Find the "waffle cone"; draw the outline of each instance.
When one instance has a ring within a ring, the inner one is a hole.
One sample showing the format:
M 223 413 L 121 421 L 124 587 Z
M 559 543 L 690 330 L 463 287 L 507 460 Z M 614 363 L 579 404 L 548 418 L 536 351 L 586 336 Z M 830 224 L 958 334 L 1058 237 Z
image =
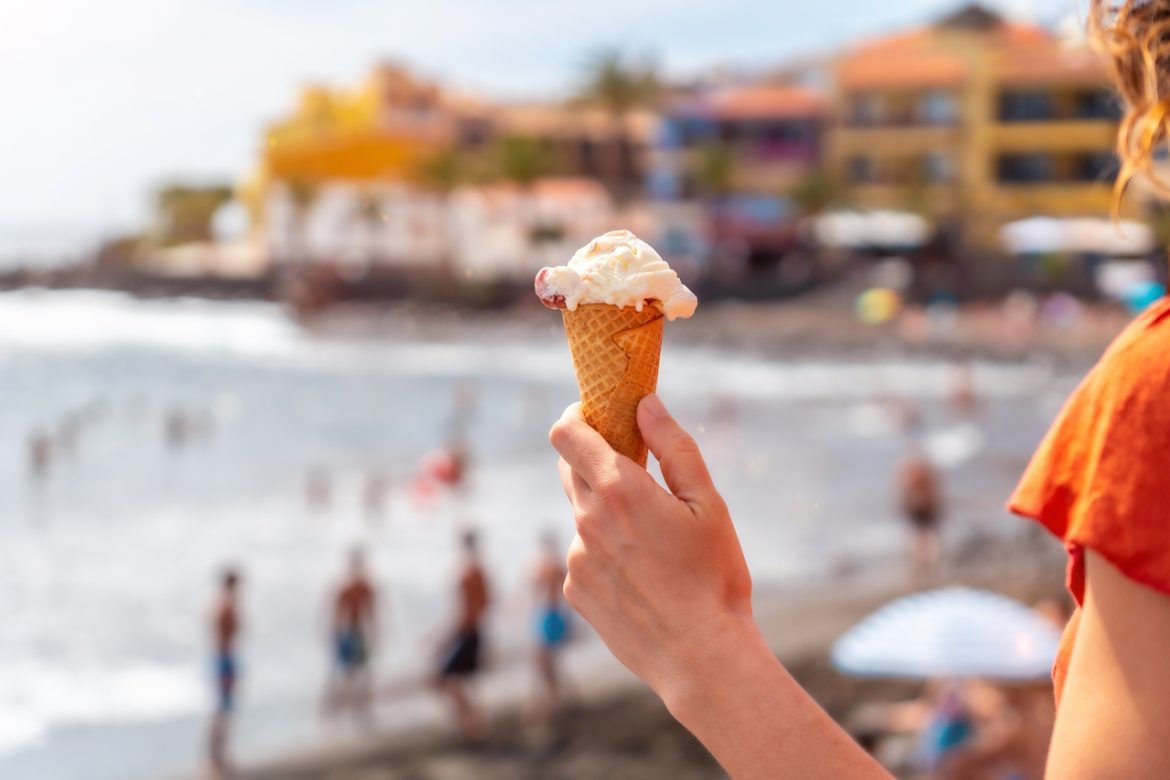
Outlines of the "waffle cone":
M 636 410 L 641 399 L 656 389 L 664 321 L 662 313 L 654 306 L 646 306 L 639 312 L 633 308 L 601 304 L 579 305 L 575 311 L 563 310 L 563 319 L 586 421 L 601 434 L 613 448 L 645 467 L 648 451 L 636 422 Z

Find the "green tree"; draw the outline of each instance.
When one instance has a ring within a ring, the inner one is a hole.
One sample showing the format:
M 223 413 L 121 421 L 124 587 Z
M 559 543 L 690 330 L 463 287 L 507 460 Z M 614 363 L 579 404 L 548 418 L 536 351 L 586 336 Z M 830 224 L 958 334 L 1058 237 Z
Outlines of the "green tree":
M 450 148 L 443 148 L 422 159 L 417 166 L 415 173 L 418 180 L 422 185 L 443 195 L 447 194 L 467 178 L 469 173 L 467 164 L 463 157 L 457 150 Z
M 792 188 L 787 194 L 790 200 L 794 203 L 801 214 L 807 216 L 823 213 L 839 203 L 842 196 L 842 191 L 837 181 L 825 171 L 818 168 L 803 176 Z
M 627 115 L 636 108 L 655 105 L 663 92 L 652 59 L 646 58 L 636 62 L 619 48 L 611 47 L 596 51 L 586 62 L 586 74 L 579 96 L 586 103 L 601 107 L 610 117 L 611 133 L 609 141 L 609 185 L 618 199 L 624 199 L 628 193 L 623 160 L 629 141 L 627 131 Z
M 171 246 L 184 243 L 210 241 L 213 237 L 212 223 L 215 213 L 233 198 L 232 188 L 226 185 L 192 185 L 181 183 L 170 183 L 159 188 L 155 196 L 155 223 L 152 232 L 153 243 L 160 246 Z
M 704 144 L 698 148 L 694 168 L 695 181 L 702 195 L 709 198 L 719 197 L 727 194 L 733 189 L 735 166 L 734 154 L 725 144 L 713 142 Z
M 499 173 L 503 178 L 526 188 L 530 186 L 539 178 L 550 175 L 556 170 L 552 153 L 548 146 L 537 139 L 525 136 L 506 136 L 501 138 L 496 149 L 497 157 L 496 165 Z

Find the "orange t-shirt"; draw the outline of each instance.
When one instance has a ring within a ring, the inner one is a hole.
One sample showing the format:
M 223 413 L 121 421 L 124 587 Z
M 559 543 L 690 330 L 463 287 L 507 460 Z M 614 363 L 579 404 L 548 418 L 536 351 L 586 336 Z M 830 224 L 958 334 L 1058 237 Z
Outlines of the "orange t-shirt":
M 1069 552 L 1068 587 L 1079 606 L 1084 602 L 1084 550 L 1089 547 L 1133 580 L 1170 595 L 1170 301 L 1164 298 L 1147 309 L 1117 338 L 1068 401 L 1034 455 L 1008 505 L 1012 512 L 1035 519 L 1064 542 Z M 1066 628 L 1052 673 L 1058 701 L 1079 622 L 1079 608 Z

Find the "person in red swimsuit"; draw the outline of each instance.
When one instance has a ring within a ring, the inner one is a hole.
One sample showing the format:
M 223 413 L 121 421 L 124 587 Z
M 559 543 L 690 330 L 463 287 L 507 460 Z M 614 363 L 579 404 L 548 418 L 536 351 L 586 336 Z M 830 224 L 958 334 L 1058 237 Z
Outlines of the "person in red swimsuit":
M 635 463 L 613 451 L 572 405 L 552 428 L 549 439 L 560 454 L 561 482 L 574 510 L 577 533 L 568 554 L 567 600 L 597 631 L 617 658 L 652 687 L 675 717 L 701 740 L 735 780 L 888 778 L 888 774 L 839 728 L 792 678 L 766 645 L 751 613 L 751 579 L 727 508 L 712 482 L 695 440 L 678 425 L 655 394 L 640 403 L 637 423 L 660 465 L 666 489 Z M 1124 331 L 1072 396 L 1038 450 L 1009 504 L 1014 511 L 1035 519 L 1066 543 L 1070 554 L 1069 587 L 1079 606 L 1066 631 L 1054 674 L 1058 703 L 1045 775 L 1053 780 L 1170 779 L 1170 302 L 1161 299 Z M 1153 173 L 1153 150 L 1170 136 L 1170 0 L 1091 0 L 1090 28 L 1112 61 L 1128 111 L 1119 131 L 1123 163 L 1119 192 L 1138 170 Z

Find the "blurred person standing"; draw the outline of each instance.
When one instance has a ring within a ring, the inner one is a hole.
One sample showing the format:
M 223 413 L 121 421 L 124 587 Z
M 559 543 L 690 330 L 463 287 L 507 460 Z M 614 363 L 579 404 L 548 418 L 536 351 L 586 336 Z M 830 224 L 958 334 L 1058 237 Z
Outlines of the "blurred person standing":
M 241 627 L 238 595 L 240 576 L 236 568 L 228 567 L 221 572 L 219 590 L 213 605 L 211 623 L 214 653 L 213 659 L 215 682 L 216 703 L 210 726 L 208 740 L 208 759 L 210 776 L 217 779 L 230 776 L 228 747 L 231 715 L 234 709 L 238 675 L 237 642 Z
M 191 419 L 183 409 L 176 407 L 168 411 L 164 418 L 163 425 L 164 440 L 172 450 L 178 450 L 187 444 L 193 432 L 193 427 Z
M 490 603 L 490 586 L 480 558 L 477 534 L 472 531 L 464 531 L 461 540 L 463 558 L 457 580 L 457 618 L 442 647 L 435 684 L 438 690 L 450 700 L 461 736 L 467 743 L 480 743 L 485 735 L 482 717 L 469 689 L 469 684 L 479 670 L 482 662 L 483 640 L 482 625 Z
M 372 721 L 373 683 L 370 663 L 377 633 L 376 608 L 376 593 L 366 573 L 364 554 L 359 547 L 350 552 L 348 573 L 332 599 L 331 631 L 330 635 L 336 668 L 327 683 L 324 702 L 326 711 L 341 713 L 349 712 L 365 724 Z
M 907 453 L 898 464 L 896 471 L 896 483 L 900 508 L 911 529 L 913 536 L 911 557 L 915 570 L 921 573 L 930 569 L 937 563 L 939 556 L 939 526 L 941 518 L 941 504 L 940 481 L 937 471 L 916 443 L 912 443 Z
M 536 650 L 534 656 L 539 686 L 534 712 L 541 721 L 548 723 L 555 714 L 561 703 L 563 683 L 560 667 L 560 654 L 569 637 L 569 610 L 563 599 L 563 587 L 567 572 L 563 562 L 561 550 L 553 534 L 547 531 L 540 539 L 541 551 L 533 572 L 532 584 L 536 601 L 535 618 Z
M 54 457 L 54 447 L 51 437 L 38 429 L 29 435 L 27 441 L 27 447 L 29 470 L 29 476 L 34 479 L 40 479 L 46 476 L 52 464 Z

